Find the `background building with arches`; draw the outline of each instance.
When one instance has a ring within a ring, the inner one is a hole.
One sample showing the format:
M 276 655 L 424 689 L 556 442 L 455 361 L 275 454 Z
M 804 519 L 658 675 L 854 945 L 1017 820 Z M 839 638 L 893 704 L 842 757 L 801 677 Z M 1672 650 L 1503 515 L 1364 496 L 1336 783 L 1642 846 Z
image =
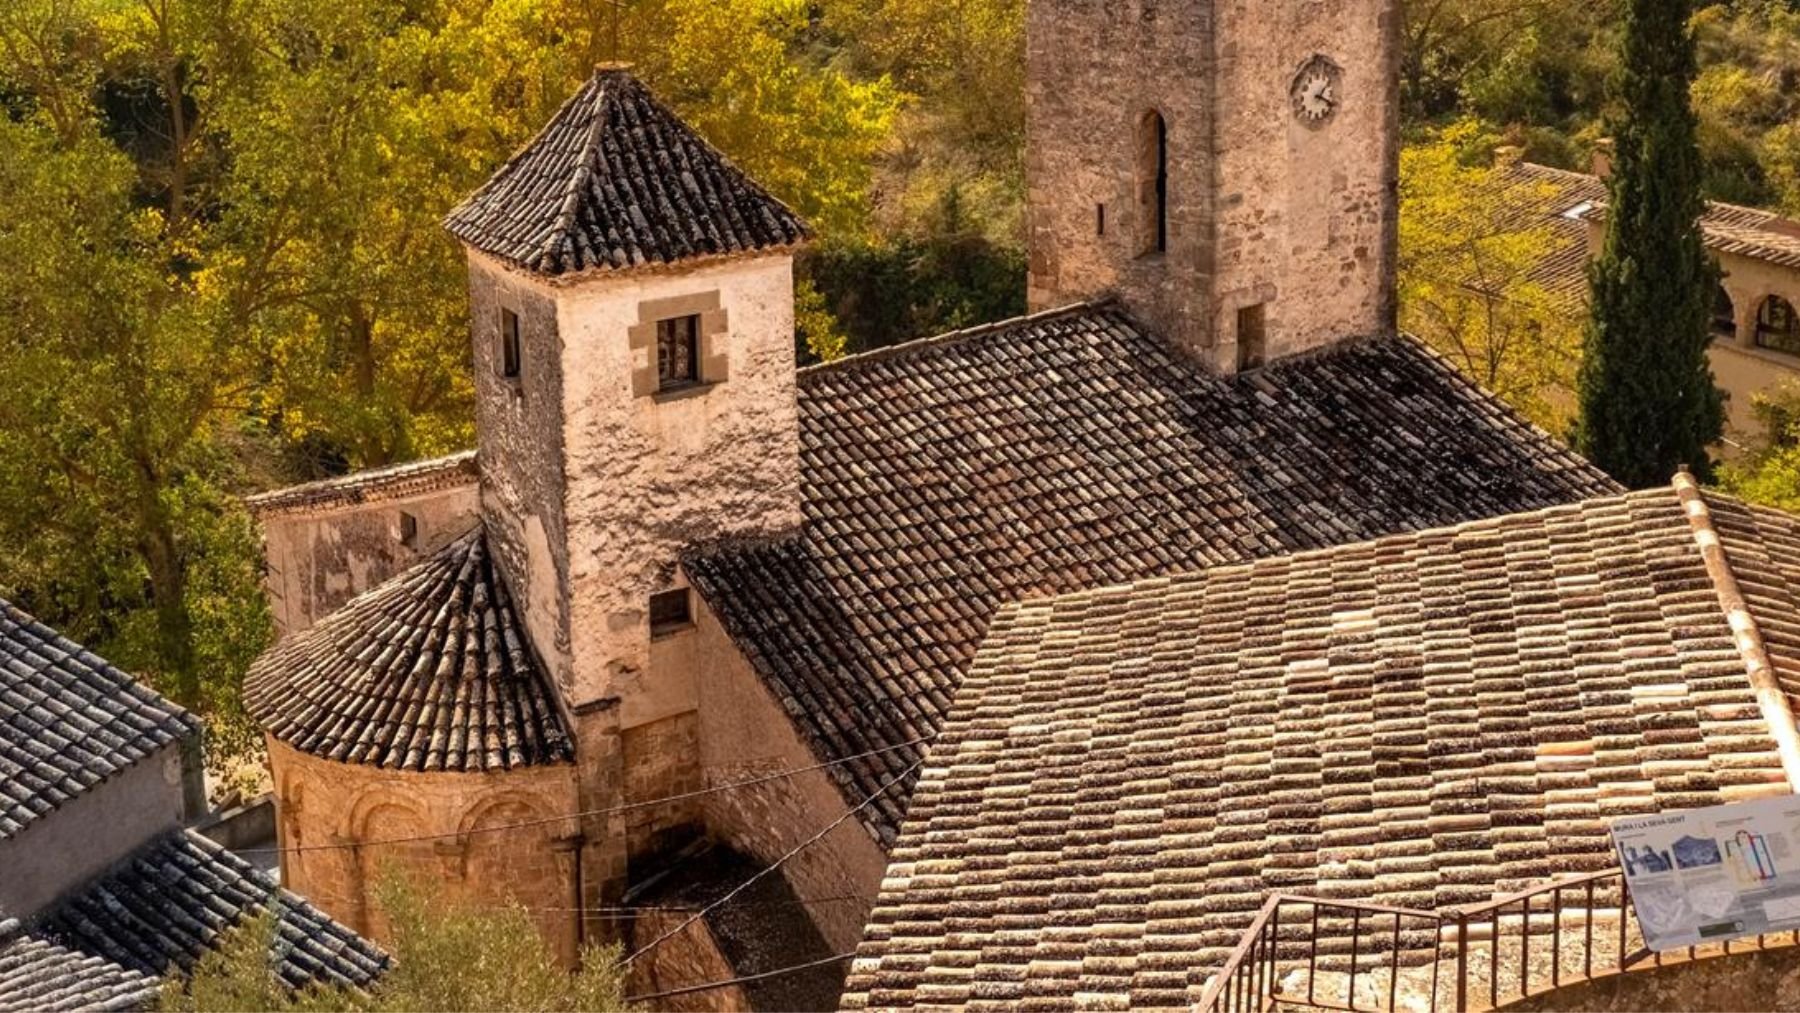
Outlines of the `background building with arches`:
M 1800 379 L 1800 242 L 1800 223 L 1765 210 L 1711 201 L 1701 223 L 1707 248 L 1715 255 L 1723 276 L 1714 301 L 1711 365 L 1719 388 L 1728 394 L 1728 449 L 1751 447 L 1764 438 L 1752 408 L 1757 395 Z M 1499 219 L 1509 227 L 1548 226 L 1557 238 L 1541 254 L 1531 278 L 1566 303 L 1571 313 L 1587 314 L 1587 264 L 1604 243 L 1607 157 L 1597 153 L 1593 172 L 1579 173 L 1521 161 L 1502 162 L 1506 180 L 1527 185 L 1501 187 L 1502 200 L 1510 202 Z

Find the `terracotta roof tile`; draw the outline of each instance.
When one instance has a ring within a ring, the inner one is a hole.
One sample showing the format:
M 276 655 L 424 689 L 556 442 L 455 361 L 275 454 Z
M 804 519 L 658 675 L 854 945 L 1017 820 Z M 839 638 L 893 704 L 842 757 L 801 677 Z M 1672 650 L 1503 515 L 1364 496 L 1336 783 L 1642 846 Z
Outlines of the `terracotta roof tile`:
M 1258 374 L 1223 380 L 1184 360 L 1110 306 L 1081 308 L 907 345 L 801 371 L 799 391 L 805 522 L 801 536 L 780 542 L 707 548 L 689 556 L 686 569 L 742 650 L 826 759 L 891 747 L 935 732 L 995 608 L 1008 601 L 1376 537 L 1604 494 L 1617 487 L 1411 340 L 1370 340 L 1276 365 Z M 918 758 L 913 748 L 837 768 L 849 797 L 866 797 Z M 1225 618 L 1201 637 L 1278 636 L 1278 616 L 1264 608 Z M 890 839 L 905 800 L 893 792 L 867 822 Z M 1323 630 L 1306 649 L 1322 664 L 1332 648 Z
M 190 714 L 139 684 L 133 677 L 6 602 L 0 600 L 0 841 L 17 835 L 35 821 L 172 742 L 200 734 L 200 722 Z
M 611 270 L 791 246 L 807 238 L 807 228 L 791 210 L 760 187 L 659 102 L 627 70 L 602 68 L 562 107 L 548 125 L 481 188 L 447 217 L 446 228 L 469 245 L 531 271 L 554 276 L 589 270 Z
M 29 926 L 31 934 L 58 947 L 103 963 L 105 977 L 124 971 L 159 979 L 172 969 L 185 972 L 221 941 L 224 932 L 276 905 L 273 968 L 285 985 L 298 988 L 312 983 L 365 988 L 389 965 L 386 954 L 230 853 L 197 834 L 178 829 L 137 850 L 117 868 L 65 900 Z M 101 972 L 87 962 L 69 970 L 84 977 Z
M 485 534 L 479 526 L 420 565 L 356 599 L 306 631 L 287 638 L 255 661 L 245 683 L 245 706 L 268 732 L 296 749 L 342 762 L 412 770 L 478 771 L 571 761 L 572 747 L 549 682 L 488 551 Z
M 1104 982 L 1134 1006 L 1190 1005 L 1270 890 L 1433 908 L 1473 902 L 1556 875 L 1610 865 L 1607 817 L 1719 803 L 1735 783 L 1766 793 L 1791 790 L 1720 591 L 1682 498 L 1660 489 L 1009 606 L 999 612 L 928 759 L 846 989 L 845 1008 L 973 1007 L 1003 986 L 1067 1005 L 1091 985 L 1072 969 L 1125 949 L 1137 958 Z M 1785 653 L 1800 577 L 1800 519 L 1712 496 L 1713 523 L 1757 621 L 1769 623 L 1770 654 Z M 1023 946 L 982 948 L 974 963 L 958 955 L 954 980 L 936 976 L 959 939 L 1005 931 L 1022 933 Z
M 410 462 L 385 468 L 367 470 L 347 475 L 280 489 L 246 498 L 246 506 L 259 518 L 290 512 L 309 512 L 341 506 L 355 506 L 418 495 L 460 485 L 473 485 L 479 478 L 475 451 L 467 451 L 440 458 Z

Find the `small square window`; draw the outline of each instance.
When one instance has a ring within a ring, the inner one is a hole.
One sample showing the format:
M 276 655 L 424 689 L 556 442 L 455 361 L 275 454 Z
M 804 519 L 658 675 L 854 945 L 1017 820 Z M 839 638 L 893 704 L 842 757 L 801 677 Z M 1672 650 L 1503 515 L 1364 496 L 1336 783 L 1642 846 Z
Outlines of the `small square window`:
M 419 528 L 418 519 L 410 513 L 402 511 L 399 516 L 399 534 L 401 543 L 408 548 L 417 549 L 419 540 Z
M 659 389 L 667 390 L 695 384 L 700 381 L 698 365 L 700 318 L 697 314 L 659 321 L 657 325 L 657 349 Z
M 678 588 L 652 595 L 650 599 L 650 622 L 652 638 L 657 638 L 681 631 L 692 625 L 692 617 L 689 588 Z
M 516 379 L 520 377 L 522 364 L 520 330 L 520 321 L 518 316 L 513 310 L 502 308 L 500 320 L 500 333 L 499 366 L 501 377 L 508 379 Z

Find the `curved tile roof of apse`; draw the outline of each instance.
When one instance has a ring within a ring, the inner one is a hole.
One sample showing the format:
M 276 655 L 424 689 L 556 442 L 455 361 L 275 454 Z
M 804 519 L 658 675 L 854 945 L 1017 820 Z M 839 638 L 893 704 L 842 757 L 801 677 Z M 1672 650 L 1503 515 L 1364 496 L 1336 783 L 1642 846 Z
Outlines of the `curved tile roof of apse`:
M 996 609 L 1006 602 L 1423 529 L 1614 493 L 1619 487 L 1410 339 L 1369 340 L 1298 358 L 1237 378 L 1220 378 L 1181 357 L 1111 306 L 1085 306 L 910 344 L 801 371 L 799 388 L 804 526 L 792 540 L 702 549 L 685 559 L 687 573 L 823 760 L 889 750 L 833 769 L 848 799 L 860 802 L 921 757 L 920 748 L 901 744 L 935 733 Z M 904 786 L 865 810 L 869 825 L 890 842 L 907 801 Z
M 1271 890 L 1441 911 L 1615 863 L 1606 820 L 1791 792 L 1779 741 L 1794 734 L 1792 715 L 1758 701 L 1759 655 L 1738 633 L 1774 621 L 1793 629 L 1800 588 L 1800 519 L 1677 485 L 1441 529 L 1008 606 L 996 618 L 927 763 L 846 987 L 844 1008 L 1066 1008 L 1081 995 L 1089 1008 L 1190 1008 Z M 1764 629 L 1775 669 L 1799 663 Z M 1740 614 L 1730 584 L 1741 585 L 1749 611 Z
M 550 688 L 479 527 L 418 566 L 363 595 L 304 632 L 289 637 L 258 659 L 246 680 L 245 705 L 267 731 L 291 747 L 335 761 L 410 770 L 484 771 L 570 761 L 573 749 Z
M 171 743 L 201 733 L 199 720 L 138 683 L 133 677 L 6 602 L 0 600 L 0 841 L 13 836 L 64 804 Z
M 693 258 L 785 247 L 806 239 L 809 231 L 796 214 L 752 180 L 666 108 L 625 69 L 601 68 L 557 113 L 548 125 L 444 221 L 450 232 L 473 247 L 534 272 L 549 275 L 673 263 Z

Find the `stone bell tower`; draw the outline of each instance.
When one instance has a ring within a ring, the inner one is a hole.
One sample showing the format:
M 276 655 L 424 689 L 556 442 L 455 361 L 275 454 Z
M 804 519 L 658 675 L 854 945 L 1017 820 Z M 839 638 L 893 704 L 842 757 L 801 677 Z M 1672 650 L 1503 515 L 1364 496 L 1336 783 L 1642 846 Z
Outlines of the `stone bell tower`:
M 797 409 L 794 372 L 792 254 L 807 235 L 804 224 L 666 109 L 623 67 L 603 66 L 538 135 L 446 220 L 468 252 L 484 520 L 515 597 L 524 601 L 533 644 L 551 665 L 567 705 L 576 710 L 632 696 L 648 661 L 652 598 L 675 587 L 679 551 L 696 542 L 725 536 L 778 534 L 799 524 Z
M 1349 338 L 1393 331 L 1397 205 L 1397 116 L 1398 0 L 1028 0 L 1028 153 L 1030 300 L 1033 310 L 1106 295 L 1117 296 L 1142 322 L 1211 367 L 1228 373 Z
M 692 544 L 719 538 L 779 536 L 801 523 L 791 256 L 807 237 L 805 224 L 657 101 L 626 69 L 602 66 L 541 132 L 445 221 L 467 248 L 476 380 L 482 519 L 494 558 L 573 728 L 581 808 L 590 811 L 618 806 L 648 770 L 677 753 L 695 707 L 691 678 L 651 678 L 653 654 L 684 649 L 695 606 L 679 569 L 679 553 Z M 606 902 L 626 880 L 627 850 L 651 848 L 654 834 L 683 832 L 691 817 L 675 813 L 667 826 L 625 828 L 623 819 L 585 819 L 577 837 L 590 901 Z M 676 786 L 650 785 L 651 794 L 671 794 Z

